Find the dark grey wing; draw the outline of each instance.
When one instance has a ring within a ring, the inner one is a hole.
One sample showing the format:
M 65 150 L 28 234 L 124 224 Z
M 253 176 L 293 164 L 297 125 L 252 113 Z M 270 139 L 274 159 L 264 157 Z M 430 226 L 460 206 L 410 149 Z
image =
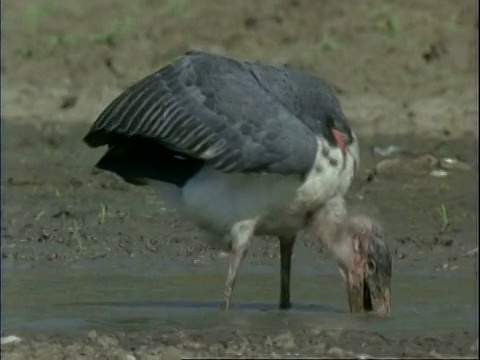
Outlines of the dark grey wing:
M 299 70 L 284 66 L 278 67 L 256 63 L 245 62 L 245 66 L 251 69 L 259 84 L 285 107 L 289 111 L 302 121 L 306 126 L 316 134 L 320 135 L 330 141 L 331 145 L 337 145 L 331 130 L 334 127 L 343 132 L 346 136 L 348 145 L 352 139 L 352 132 L 345 115 L 342 110 L 339 100 L 335 92 L 334 88 L 323 79 Z
M 190 157 L 203 160 L 212 167 L 225 172 L 269 172 L 287 174 L 303 174 L 311 168 L 316 154 L 317 143 L 314 133 L 257 83 L 256 79 L 245 67 L 243 63 L 218 56 L 192 52 L 135 84 L 113 101 L 100 115 L 84 139 L 90 146 L 113 145 L 116 136 L 153 138 L 157 143 Z

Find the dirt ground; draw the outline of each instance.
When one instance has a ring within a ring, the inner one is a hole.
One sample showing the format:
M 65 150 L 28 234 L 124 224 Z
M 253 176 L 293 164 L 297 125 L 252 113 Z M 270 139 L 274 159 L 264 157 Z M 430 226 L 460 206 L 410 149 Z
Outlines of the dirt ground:
M 389 244 L 394 254 L 395 265 L 420 269 L 477 273 L 477 244 L 478 98 L 478 25 L 477 2 L 472 0 L 374 1 L 353 2 L 298 0 L 227 1 L 147 0 L 62 1 L 20 0 L 2 2 L 2 259 L 22 264 L 71 262 L 104 258 L 171 259 L 188 262 L 216 263 L 219 255 L 199 241 L 195 226 L 177 217 L 174 211 L 164 208 L 148 189 L 131 186 L 108 174 L 96 174 L 91 167 L 103 151 L 87 149 L 80 141 L 99 112 L 126 86 L 190 49 L 199 49 L 277 64 L 285 63 L 323 76 L 335 85 L 345 110 L 362 143 L 362 167 L 349 194 L 350 204 L 379 216 L 390 234 Z M 342 358 L 389 357 L 438 358 L 478 358 L 478 332 L 467 331 L 391 337 L 379 333 L 351 330 L 314 330 L 306 329 L 241 332 L 234 329 L 203 332 L 186 329 L 150 332 L 92 329 L 75 337 L 65 335 L 17 334 L 23 341 L 2 345 L 3 359 L 169 359 L 185 357 L 305 357 Z M 278 267 L 278 243 L 259 238 L 245 261 Z M 373 146 L 381 147 L 401 143 L 411 154 L 385 159 L 372 153 Z M 432 170 L 441 170 L 435 159 L 454 156 L 462 166 L 449 167 L 447 177 L 432 177 Z M 319 258 L 328 256 L 307 238 L 303 245 L 315 248 Z M 447 209 L 449 215 L 439 216 L 435 209 Z

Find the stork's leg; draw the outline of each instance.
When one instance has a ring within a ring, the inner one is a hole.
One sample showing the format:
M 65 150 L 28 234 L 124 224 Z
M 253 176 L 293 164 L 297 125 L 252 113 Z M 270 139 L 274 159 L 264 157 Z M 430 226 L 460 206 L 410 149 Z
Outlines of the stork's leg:
M 246 220 L 236 223 L 231 230 L 231 252 L 229 255 L 229 266 L 224 293 L 224 300 L 222 306 L 225 310 L 229 308 L 232 294 L 239 266 L 244 258 L 247 250 L 251 242 L 251 240 L 255 230 L 256 220 Z
M 290 237 L 280 237 L 280 249 L 281 271 L 281 283 L 280 302 L 279 309 L 288 309 L 291 307 L 290 298 L 290 285 L 291 263 L 292 252 L 295 240 L 294 236 Z

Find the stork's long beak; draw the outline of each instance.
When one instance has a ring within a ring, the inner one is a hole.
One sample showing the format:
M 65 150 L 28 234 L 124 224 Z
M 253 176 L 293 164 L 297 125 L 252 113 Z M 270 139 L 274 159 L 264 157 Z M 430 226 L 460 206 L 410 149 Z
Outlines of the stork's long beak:
M 371 312 L 379 315 L 386 316 L 390 315 L 391 311 L 391 296 L 390 281 L 381 281 L 386 279 L 381 278 L 380 282 L 378 277 L 375 279 L 367 276 L 364 285 L 364 299 L 366 299 L 364 302 L 367 303 L 367 296 L 369 299 Z
M 368 304 L 365 304 L 364 298 L 365 288 L 365 283 L 363 274 L 356 273 L 352 271 L 346 276 L 348 301 L 348 305 L 352 314 L 357 313 L 362 313 L 368 310 Z
M 362 274 L 350 274 L 347 280 L 347 288 L 349 307 L 351 313 L 364 313 L 368 312 L 383 316 L 390 316 L 391 308 L 390 285 L 385 282 L 380 282 L 376 279 L 371 278 Z

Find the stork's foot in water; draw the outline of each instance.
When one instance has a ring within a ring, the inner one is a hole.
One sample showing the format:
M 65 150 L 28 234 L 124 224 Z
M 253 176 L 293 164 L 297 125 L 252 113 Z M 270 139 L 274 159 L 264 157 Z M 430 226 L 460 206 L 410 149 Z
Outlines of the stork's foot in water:
M 281 284 L 280 301 L 279 308 L 282 310 L 286 310 L 291 308 L 290 295 L 290 284 L 291 264 L 291 260 L 293 248 L 295 240 L 295 236 L 284 236 L 279 238 L 280 242 L 280 249 L 281 271 Z
M 225 310 L 229 309 L 230 305 L 231 298 L 236 279 L 237 273 L 238 273 L 238 269 L 245 255 L 246 251 L 246 246 L 240 248 L 234 253 L 229 254 L 229 267 L 227 275 L 227 279 L 225 285 L 224 294 L 224 298 L 221 309 Z
M 229 266 L 224 292 L 224 299 L 221 308 L 226 311 L 229 308 L 232 295 L 238 271 L 239 267 L 245 256 L 255 230 L 256 220 L 246 220 L 236 223 L 231 230 L 231 252 L 229 255 Z
M 289 310 L 292 306 L 291 302 L 289 301 L 287 302 L 280 302 L 279 307 L 280 310 Z

